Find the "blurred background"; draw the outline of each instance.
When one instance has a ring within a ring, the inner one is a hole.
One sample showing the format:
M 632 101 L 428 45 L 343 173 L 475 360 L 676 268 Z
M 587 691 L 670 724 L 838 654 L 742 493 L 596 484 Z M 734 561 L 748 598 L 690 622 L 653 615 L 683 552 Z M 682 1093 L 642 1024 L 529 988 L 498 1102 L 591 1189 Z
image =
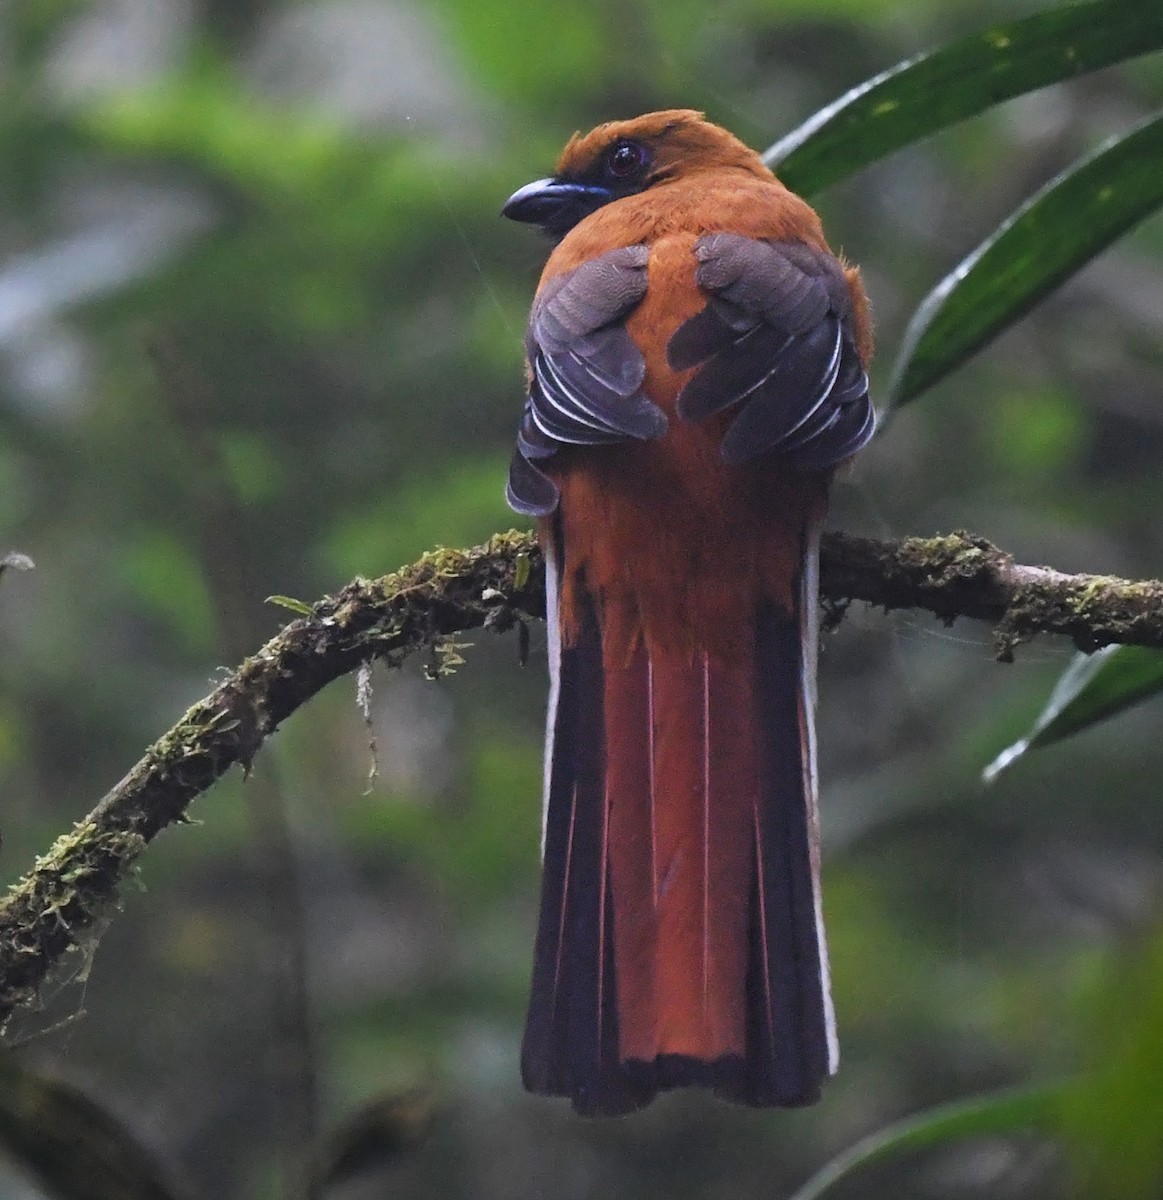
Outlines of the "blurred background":
M 9 883 L 119 778 L 157 735 L 284 620 L 272 592 L 311 600 L 359 574 L 381 575 L 436 545 L 465 546 L 513 524 L 501 492 L 522 393 L 521 329 L 546 246 L 497 214 L 516 186 L 545 174 L 573 130 L 658 107 L 693 106 L 763 148 L 844 90 L 909 54 L 1038 7 L 1015 0 L 600 0 L 529 5 L 504 0 L 9 0 L 0 9 L 0 548 L 27 552 L 38 565 L 0 587 L 0 875 Z M 1071 648 L 1040 640 L 1000 667 L 985 626 L 853 610 L 823 648 L 820 710 L 826 899 L 844 1063 L 819 1106 L 795 1113 L 734 1110 L 695 1093 L 668 1096 L 632 1119 L 586 1122 L 519 1089 L 518 1058 L 537 901 L 544 632 L 522 669 L 515 636 L 479 635 L 454 676 L 431 684 L 420 668 L 376 672 L 369 730 L 345 680 L 298 713 L 263 752 L 248 784 L 234 774 L 194 805 L 196 824 L 160 838 L 97 949 L 8 1027 L 25 1063 L 83 1086 L 204 1195 L 272 1197 L 309 1143 L 380 1097 L 402 1094 L 403 1125 L 433 1106 L 432 1129 L 417 1148 L 393 1155 L 390 1135 L 365 1139 L 369 1169 L 341 1186 L 344 1197 L 779 1197 L 859 1136 L 923 1105 L 999 1086 L 1055 1078 L 1099 1056 L 1129 967 L 1154 935 L 1163 873 L 1158 704 L 1026 759 L 986 790 L 980 768 L 1030 723 Z M 1136 577 L 1163 573 L 1163 405 L 1163 225 L 1153 220 L 1128 237 L 972 363 L 892 421 L 836 494 L 831 525 L 879 537 L 971 528 L 1028 561 Z M 908 317 L 927 290 L 1036 186 L 1163 100 L 1163 74 L 1150 58 L 1034 94 L 889 159 L 815 199 L 834 246 L 862 265 L 877 317 L 882 384 Z M 982 1141 L 878 1168 L 842 1194 L 895 1198 L 1060 1195 L 1062 1163 L 1046 1142 Z M 0 1160 L 0 1197 L 34 1195 L 31 1180 Z

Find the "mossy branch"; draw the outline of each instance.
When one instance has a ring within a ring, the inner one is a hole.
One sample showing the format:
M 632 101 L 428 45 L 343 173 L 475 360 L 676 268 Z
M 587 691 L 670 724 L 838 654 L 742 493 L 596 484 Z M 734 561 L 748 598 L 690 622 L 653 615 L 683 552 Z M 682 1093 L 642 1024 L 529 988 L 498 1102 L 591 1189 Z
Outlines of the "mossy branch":
M 450 638 L 477 627 L 504 629 L 544 615 L 544 582 L 540 554 L 531 535 L 511 531 L 467 552 L 438 550 L 396 573 L 377 580 L 357 579 L 288 625 L 183 716 L 73 830 L 60 838 L 0 903 L 0 1024 L 18 1007 L 33 1000 L 41 983 L 64 955 L 95 937 L 144 847 L 166 826 L 183 821 L 189 804 L 236 763 L 247 769 L 261 745 L 282 721 L 327 684 L 374 658 L 395 666 L 417 650 L 428 650 L 435 674 L 445 666 Z M 820 592 L 835 608 L 856 599 L 885 608 L 922 608 L 947 621 L 963 615 L 994 622 L 1000 658 L 1010 659 L 1018 642 L 1038 631 L 1063 634 L 1088 651 L 1115 641 L 1163 648 L 1163 583 L 1063 574 L 1048 568 L 1021 566 L 988 542 L 964 534 L 886 543 L 834 534 L 824 539 Z
M 318 601 L 303 618 L 294 620 L 183 716 L 73 830 L 61 837 L 0 902 L 0 1025 L 18 1006 L 31 1002 L 49 971 L 68 951 L 86 944 L 116 901 L 118 891 L 148 843 L 166 826 L 183 821 L 189 804 L 236 763 L 247 768 L 265 739 L 291 714 L 327 684 L 374 658 L 396 666 L 416 650 L 429 649 L 434 672 L 441 668 L 440 648 L 455 634 L 486 625 L 502 628 L 544 613 L 543 577 L 535 542 L 529 535 L 513 532 L 467 552 L 436 551 L 394 574 L 375 580 L 355 579 L 335 596 Z
M 888 610 L 902 608 L 926 609 L 948 623 L 961 616 L 993 622 L 997 654 L 1000 661 L 1011 662 L 1016 646 L 1038 633 L 1063 635 L 1087 653 L 1109 644 L 1131 644 L 1163 649 L 1163 580 L 1130 581 L 1105 575 L 1067 574 L 1048 567 L 1022 565 L 986 540 L 962 531 L 945 536 L 879 541 L 836 534 L 825 536 L 821 557 L 821 595 L 835 604 L 857 599 Z

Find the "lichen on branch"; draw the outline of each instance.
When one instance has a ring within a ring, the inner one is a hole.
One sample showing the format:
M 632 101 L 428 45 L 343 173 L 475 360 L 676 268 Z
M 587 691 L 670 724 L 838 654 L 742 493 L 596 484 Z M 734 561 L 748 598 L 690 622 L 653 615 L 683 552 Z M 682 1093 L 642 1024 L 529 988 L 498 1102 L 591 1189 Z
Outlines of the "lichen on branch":
M 377 658 L 397 667 L 412 652 L 446 644 L 452 635 L 487 625 L 501 629 L 544 614 L 544 588 L 539 554 L 532 536 L 512 531 L 469 551 L 437 550 L 393 574 L 374 580 L 358 579 L 311 607 L 309 614 L 291 622 L 182 717 L 74 829 L 61 837 L 0 902 L 0 1026 L 17 1007 L 31 1001 L 50 970 L 69 951 L 83 945 L 115 905 L 119 889 L 148 843 L 165 827 L 183 820 L 190 803 L 236 763 L 247 769 L 264 740 L 293 712 L 327 684 Z
M 397 667 L 413 652 L 427 650 L 431 674 L 447 670 L 461 647 L 456 635 L 479 628 L 508 629 L 544 615 L 544 570 L 534 536 L 512 531 L 468 551 L 437 550 L 393 574 L 374 580 L 356 579 L 291 622 L 181 718 L 73 830 L 62 836 L 0 902 L 0 1026 L 18 1006 L 29 1003 L 50 971 L 71 950 L 87 946 L 116 904 L 119 890 L 147 845 L 164 827 L 183 821 L 190 803 L 236 763 L 246 769 L 265 740 L 291 714 L 327 684 L 375 659 Z M 884 542 L 835 534 L 824 537 L 821 558 L 821 596 L 835 607 L 857 599 L 884 608 L 921 608 L 948 622 L 961 615 L 994 622 L 1000 659 L 1010 659 L 1019 642 L 1038 632 L 1062 634 L 1087 651 L 1115 641 L 1163 648 L 1163 583 L 1060 573 L 1049 568 L 1024 566 L 983 539 L 959 534 Z
M 1090 652 L 1112 642 L 1163 648 L 1163 581 L 1129 581 L 1107 576 L 1063 573 L 1048 567 L 1023 565 L 985 539 L 959 532 L 942 536 L 883 541 L 832 534 L 825 537 L 821 557 L 821 595 L 833 601 L 862 600 L 885 609 L 906 608 L 927 610 L 948 623 L 961 616 L 993 622 L 999 660 L 1009 662 L 1018 644 L 1041 632 L 1069 637 L 1080 650 Z

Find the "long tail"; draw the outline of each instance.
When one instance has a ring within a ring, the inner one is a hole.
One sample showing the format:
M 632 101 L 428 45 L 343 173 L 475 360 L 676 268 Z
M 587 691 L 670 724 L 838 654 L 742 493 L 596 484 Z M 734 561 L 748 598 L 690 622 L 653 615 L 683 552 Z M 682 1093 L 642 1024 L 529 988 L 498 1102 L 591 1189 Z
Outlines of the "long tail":
M 530 1007 L 522 1057 L 523 1082 L 533 1092 L 570 1097 L 579 1113 L 608 1116 L 642 1107 L 661 1089 L 701 1085 L 729 1100 L 754 1106 L 810 1104 L 836 1066 L 837 1054 L 819 895 L 814 733 L 815 544 L 805 544 L 798 612 L 788 615 L 769 607 L 758 615 L 750 657 L 729 663 L 700 652 L 648 652 L 640 643 L 627 662 L 604 653 L 600 617 L 592 605 L 582 612 L 576 637 L 564 648 L 555 624 L 561 545 L 547 547 L 551 688 L 547 735 L 543 886 Z

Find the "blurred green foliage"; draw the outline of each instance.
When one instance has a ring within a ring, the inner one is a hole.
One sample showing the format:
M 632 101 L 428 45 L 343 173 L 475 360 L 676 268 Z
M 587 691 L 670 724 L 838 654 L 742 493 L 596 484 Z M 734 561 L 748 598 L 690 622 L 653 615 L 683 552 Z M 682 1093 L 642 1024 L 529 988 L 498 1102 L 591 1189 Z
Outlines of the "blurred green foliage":
M 496 216 L 511 189 L 546 172 L 568 134 L 597 120 L 670 105 L 695 106 L 764 146 L 849 87 L 909 55 L 1030 11 L 998 0 L 825 0 L 517 5 L 508 0 L 442 0 L 429 6 L 372 0 L 11 1 L 0 13 L 0 546 L 26 550 L 39 567 L 0 586 L 0 777 L 5 878 L 15 878 L 227 664 L 256 647 L 285 615 L 266 596 L 310 597 L 508 523 L 500 489 L 521 395 L 521 326 L 544 249 Z M 695 1094 L 669 1097 L 630 1122 L 588 1124 L 519 1092 L 516 1062 L 536 903 L 543 658 L 536 631 L 529 669 L 519 667 L 515 638 L 483 638 L 451 679 L 375 675 L 372 720 L 380 778 L 368 793 L 369 737 L 351 689 L 336 688 L 289 721 L 249 784 L 231 778 L 196 806 L 200 824 L 163 839 L 82 976 L 61 982 L 7 1031 L 22 1038 L 84 1008 L 86 1015 L 20 1051 L 76 1079 L 207 1194 L 268 1196 L 313 1123 L 330 1130 L 363 1105 L 435 1080 L 443 1098 L 427 1141 L 345 1188 L 380 1195 L 622 1197 L 786 1195 L 828 1158 L 901 1115 L 1001 1087 L 1078 1076 L 1065 1157 L 1038 1141 L 973 1141 L 919 1161 L 889 1159 L 849 1186 L 852 1196 L 1052 1196 L 1116 1177 L 1123 1197 L 1158 1194 L 1157 1022 L 1163 969 L 1156 951 L 1163 838 L 1157 815 L 1158 709 L 1144 707 L 1020 763 L 984 792 L 979 767 L 1030 725 L 1069 651 L 1037 644 L 1011 669 L 993 664 L 987 630 L 854 612 L 825 648 L 821 676 L 826 898 L 845 1062 L 820 1106 L 804 1113 L 736 1112 Z M 1150 221 L 894 422 L 834 498 L 835 525 L 878 534 L 972 527 L 1026 560 L 1137 577 L 1161 572 L 1163 234 Z M 878 317 L 881 393 L 910 311 L 1038 187 L 1163 103 L 1157 58 L 1089 75 L 1007 106 L 888 159 L 816 198 L 834 244 L 863 266 Z M 316 1094 L 302 1098 L 303 1011 L 290 965 L 295 938 L 305 942 Z

